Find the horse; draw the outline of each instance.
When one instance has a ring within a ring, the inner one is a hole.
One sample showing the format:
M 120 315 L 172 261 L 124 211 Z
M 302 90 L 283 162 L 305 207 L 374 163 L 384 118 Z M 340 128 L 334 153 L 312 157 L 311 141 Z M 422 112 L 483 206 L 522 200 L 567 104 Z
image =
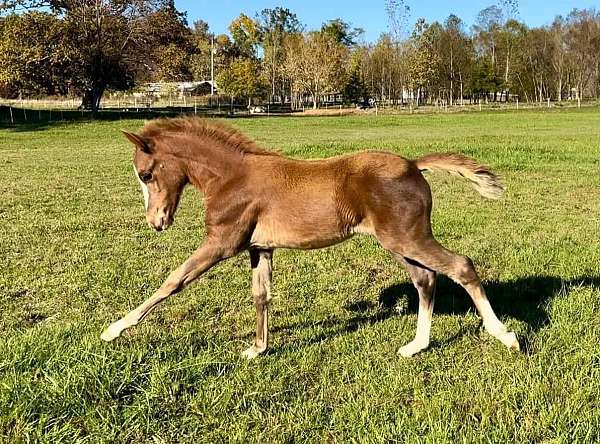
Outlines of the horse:
M 520 350 L 518 340 L 495 315 L 471 259 L 444 248 L 433 236 L 430 221 L 432 205 L 431 190 L 423 174 L 425 170 L 440 170 L 456 174 L 468 180 L 484 198 L 499 199 L 505 190 L 498 177 L 487 167 L 468 157 L 458 154 L 430 154 L 413 161 L 386 151 L 365 151 L 316 160 L 294 159 L 264 148 L 236 129 L 214 120 L 189 117 L 150 120 L 137 132 L 122 131 L 135 148 L 133 166 L 144 196 L 146 221 L 154 230 L 163 231 L 172 225 L 183 188 L 190 183 L 203 194 L 206 234 L 203 242 L 187 260 L 171 273 L 151 297 L 102 332 L 101 340 L 110 341 L 145 318 L 157 304 L 186 287 L 215 265 L 244 251 L 249 251 L 252 279 L 251 289 L 256 310 L 256 334 L 254 344 L 241 354 L 250 359 L 264 353 L 268 346 L 268 311 L 271 295 L 273 251 L 278 248 L 315 249 L 337 244 L 357 234 L 370 234 L 407 270 L 419 296 L 416 333 L 414 339 L 397 350 L 401 356 L 409 357 L 429 347 L 436 278 L 437 273 L 443 273 L 463 287 L 471 297 L 482 319 L 485 330 L 510 349 Z

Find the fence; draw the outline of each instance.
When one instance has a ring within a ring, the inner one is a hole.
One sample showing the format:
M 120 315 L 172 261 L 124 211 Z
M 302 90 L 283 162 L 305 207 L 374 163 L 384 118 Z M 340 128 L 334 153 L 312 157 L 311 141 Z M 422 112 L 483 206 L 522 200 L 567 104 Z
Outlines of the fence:
M 100 112 L 95 118 L 100 119 L 129 119 L 149 118 L 162 116 L 166 117 L 184 114 L 194 114 L 206 116 L 250 115 L 247 104 L 234 103 L 217 96 L 207 100 L 205 96 L 198 98 L 192 97 L 161 100 L 131 97 L 123 98 L 108 98 L 103 100 Z M 369 113 L 377 115 L 382 114 L 426 113 L 494 110 L 547 109 L 585 107 L 600 105 L 599 101 L 589 101 L 583 102 L 575 101 L 522 103 L 516 102 L 497 102 L 449 105 L 444 103 L 416 106 L 410 103 L 400 104 L 389 102 L 377 102 L 370 108 L 361 111 L 356 108 L 344 108 L 340 105 L 329 105 L 325 103 L 316 111 L 309 107 L 292 110 L 290 104 L 268 104 L 258 107 L 261 115 L 277 115 L 295 113 L 310 115 L 324 114 L 324 115 Z M 91 111 L 79 109 L 80 99 L 70 98 L 68 99 L 21 100 L 0 100 L 0 125 L 26 123 L 83 120 L 92 119 Z

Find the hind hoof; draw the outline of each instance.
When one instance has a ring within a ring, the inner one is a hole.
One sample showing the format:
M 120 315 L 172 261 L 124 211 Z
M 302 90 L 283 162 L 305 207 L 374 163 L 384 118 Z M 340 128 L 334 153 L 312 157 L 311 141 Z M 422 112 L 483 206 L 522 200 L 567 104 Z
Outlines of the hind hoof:
M 497 337 L 505 346 L 512 350 L 519 351 L 520 351 L 520 346 L 516 336 L 514 332 L 508 332 L 502 334 Z

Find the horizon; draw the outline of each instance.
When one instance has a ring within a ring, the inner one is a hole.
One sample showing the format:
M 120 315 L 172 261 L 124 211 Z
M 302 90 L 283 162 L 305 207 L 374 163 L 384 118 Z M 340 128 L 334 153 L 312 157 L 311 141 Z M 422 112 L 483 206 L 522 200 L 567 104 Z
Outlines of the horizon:
M 254 0 L 240 4 L 231 0 L 222 0 L 219 4 L 220 8 L 210 8 L 215 4 L 206 0 L 174 0 L 178 11 L 186 12 L 189 26 L 198 19 L 208 23 L 210 30 L 216 34 L 229 34 L 228 27 L 232 20 L 243 13 L 253 18 L 263 9 L 281 6 L 296 14 L 301 23 L 305 25 L 307 30 L 317 29 L 330 20 L 340 18 L 354 27 L 364 28 L 364 33 L 359 40 L 369 43 L 377 41 L 381 34 L 388 32 L 388 20 L 383 0 L 378 1 L 376 6 L 355 0 L 330 0 L 325 4 L 312 0 L 300 1 L 296 0 L 286 1 Z M 424 18 L 429 23 L 436 21 L 443 22 L 450 14 L 454 14 L 463 20 L 466 30 L 470 30 L 480 10 L 498 3 L 492 0 L 477 0 L 469 2 L 463 1 L 453 5 L 437 0 L 426 2 L 407 1 L 410 11 L 406 32 L 410 32 L 417 18 Z M 574 9 L 582 9 L 599 8 L 600 2 L 588 0 L 532 0 L 520 2 L 516 18 L 530 27 L 550 25 L 556 16 L 566 16 Z

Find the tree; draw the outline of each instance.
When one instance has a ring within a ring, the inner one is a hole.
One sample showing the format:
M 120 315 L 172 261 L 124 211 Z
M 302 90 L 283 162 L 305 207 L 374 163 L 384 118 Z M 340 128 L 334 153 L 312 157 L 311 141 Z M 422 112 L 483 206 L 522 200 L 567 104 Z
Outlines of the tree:
M 362 52 L 361 69 L 363 78 L 370 95 L 380 101 L 389 100 L 395 101 L 403 98 L 404 87 L 408 84 L 407 46 L 406 42 L 398 42 L 389 34 L 383 34 L 375 45 L 371 45 L 364 48 Z
M 237 18 L 233 20 L 229 26 L 229 30 L 233 38 L 233 42 L 237 47 L 241 56 L 247 58 L 257 58 L 257 48 L 261 39 L 261 32 L 258 23 L 249 17 L 242 13 Z
M 423 19 L 419 19 L 416 23 L 410 42 L 410 48 L 408 54 L 409 78 L 409 85 L 412 90 L 416 92 L 417 101 L 417 105 L 419 104 L 422 94 L 426 91 L 426 87 L 431 84 L 434 79 L 439 72 L 439 67 L 440 59 L 433 46 L 434 40 L 432 29 Z
M 200 20 L 194 22 L 191 32 L 190 38 L 193 49 L 190 59 L 190 71 L 194 80 L 205 80 L 210 78 L 211 74 L 211 57 L 212 43 L 214 39 L 214 35 L 210 32 L 208 23 Z
M 348 51 L 346 47 L 329 36 L 319 32 L 312 32 L 305 35 L 298 35 L 288 39 L 286 50 L 286 57 L 284 65 L 285 71 L 298 94 L 308 93 L 312 97 L 313 107 L 316 109 L 321 95 L 338 91 L 344 86 L 346 78 L 346 64 Z
M 220 89 L 232 98 L 232 104 L 235 97 L 246 98 L 248 101 L 248 105 L 251 105 L 253 98 L 264 93 L 264 83 L 261 78 L 260 67 L 259 63 L 254 60 L 246 58 L 239 58 L 233 62 L 219 73 L 217 77 L 217 81 Z
M 361 63 L 363 59 L 366 48 L 357 48 L 352 54 L 349 63 L 349 71 L 347 83 L 344 87 L 343 93 L 345 100 L 354 103 L 358 103 L 367 99 L 368 95 L 367 88 L 365 84 L 361 67 Z
M 473 27 L 474 40 L 476 44 L 476 48 L 480 57 L 489 57 L 490 64 L 495 70 L 496 62 L 497 43 L 498 31 L 502 25 L 503 17 L 502 9 L 496 5 L 492 5 L 480 11 L 477 16 L 476 23 Z
M 55 94 L 66 94 L 69 86 L 62 74 L 70 69 L 67 58 L 61 58 L 59 54 L 64 54 L 63 45 L 64 26 L 61 20 L 49 13 L 32 11 L 20 15 L 12 14 L 0 20 L 0 85 L 6 95 Z
M 581 99 L 594 74 L 598 76 L 598 66 L 600 63 L 600 15 L 597 11 L 592 9 L 586 10 L 579 10 L 575 9 L 567 16 L 568 30 L 566 36 L 567 43 L 573 62 L 573 71 L 576 87 L 577 97 Z
M 464 96 L 464 86 L 469 80 L 469 76 L 472 70 L 473 61 L 475 57 L 471 39 L 464 32 L 462 20 L 454 15 L 450 15 L 445 22 L 441 42 L 440 64 L 445 71 L 445 77 L 449 84 L 449 99 L 450 105 L 454 105 L 454 97 L 457 95 L 455 90 L 458 82 L 458 97 L 462 100 Z
M 410 14 L 410 7 L 407 5 L 405 0 L 385 0 L 385 7 L 388 17 L 388 25 L 390 32 L 390 36 L 394 37 L 396 41 L 401 41 L 405 36 L 405 32 Z
M 284 44 L 285 39 L 290 35 L 300 33 L 303 27 L 295 14 L 286 8 L 277 7 L 273 9 L 263 9 L 257 16 L 257 21 L 260 28 L 261 42 L 263 50 L 263 63 L 271 83 L 271 99 L 279 93 L 279 96 L 283 98 L 285 86 L 283 80 L 283 74 L 282 65 L 285 57 Z
M 555 73 L 556 87 L 556 97 L 559 102 L 562 102 L 563 92 L 563 86 L 568 68 L 568 57 L 566 37 L 566 24 L 564 18 L 558 15 L 555 19 L 550 28 L 550 35 L 553 43 L 552 64 Z
M 28 9 L 47 8 L 63 23 L 63 44 L 53 49 L 58 52 L 51 57 L 61 60 L 69 60 L 69 71 L 66 75 L 66 80 L 73 89 L 80 92 L 82 99 L 82 107 L 97 112 L 103 93 L 107 88 L 124 89 L 130 88 L 133 84 L 134 77 L 144 70 L 152 70 L 154 65 L 152 48 L 156 46 L 156 38 L 160 36 L 161 45 L 168 44 L 169 28 L 164 28 L 164 19 L 159 33 L 153 27 L 154 19 L 153 14 L 164 9 L 168 13 L 162 18 L 174 18 L 180 22 L 183 16 L 171 13 L 175 11 L 173 0 L 98 0 L 94 1 L 68 0 L 5 0 L 0 5 L 2 10 L 14 10 L 22 7 Z
M 177 11 L 172 0 L 165 2 L 163 6 L 155 11 L 148 14 L 144 19 L 144 27 L 146 31 L 147 46 L 146 50 L 150 52 L 146 64 L 149 68 L 149 79 L 155 81 L 187 81 L 192 79 L 191 64 L 190 58 L 196 50 L 190 29 L 187 25 L 185 14 Z M 137 75 L 135 80 L 140 80 L 144 75 Z
M 332 38 L 345 46 L 350 47 L 356 45 L 358 39 L 365 31 L 361 28 L 352 28 L 351 25 L 341 19 L 337 18 L 338 19 L 330 20 L 322 25 L 320 32 Z

